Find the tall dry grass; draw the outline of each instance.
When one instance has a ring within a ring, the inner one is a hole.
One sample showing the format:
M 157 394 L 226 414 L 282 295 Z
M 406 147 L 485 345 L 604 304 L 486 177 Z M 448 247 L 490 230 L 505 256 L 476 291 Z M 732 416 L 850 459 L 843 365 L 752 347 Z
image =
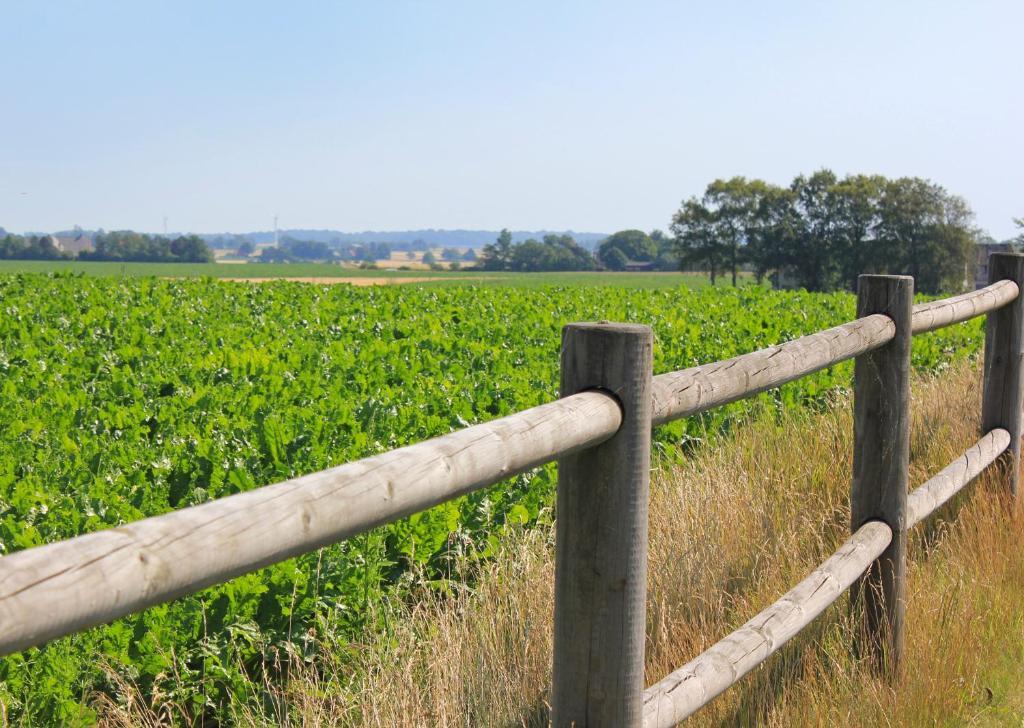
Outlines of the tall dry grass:
M 912 534 L 905 665 L 895 684 L 882 681 L 852 659 L 844 598 L 794 641 L 690 721 L 695 725 L 937 725 L 1013 721 L 1019 726 L 1024 705 L 1024 674 L 1019 667 L 1024 648 L 1024 568 L 1021 552 L 1024 518 L 1011 513 L 998 476 L 986 476 Z M 829 555 L 847 535 L 852 426 L 849 400 L 842 396 L 825 413 L 796 412 L 752 422 L 716 447 L 699 450 L 683 464 L 654 473 L 651 506 L 647 670 L 649 684 L 690 659 L 776 599 Z M 494 726 L 546 726 L 550 674 L 553 570 L 551 531 L 533 530 L 511 535 L 502 553 L 470 587 L 456 587 L 446 596 L 427 589 L 413 607 L 386 615 L 391 628 L 356 645 L 325 645 L 313 661 L 289 660 L 288 679 L 262 681 L 270 700 L 238 706 L 237 721 L 247 725 Z M 911 483 L 917 485 L 977 440 L 980 391 L 977 366 L 962 365 L 936 378 L 918 378 L 914 381 Z M 107 700 L 102 713 L 110 724 L 154 724 L 154 709 Z

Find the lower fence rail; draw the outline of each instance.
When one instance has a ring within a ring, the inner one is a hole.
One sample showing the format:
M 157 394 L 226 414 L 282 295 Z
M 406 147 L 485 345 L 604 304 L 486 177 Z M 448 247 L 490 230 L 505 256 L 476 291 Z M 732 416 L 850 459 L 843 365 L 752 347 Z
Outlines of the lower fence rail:
M 892 530 L 881 521 L 869 521 L 859 529 L 828 559 L 780 599 L 690 662 L 670 674 L 644 692 L 643 728 L 670 728 L 694 714 L 767 659 L 809 624 L 842 595 L 888 547 L 892 538 Z M 928 517 L 999 458 L 1011 442 L 1007 430 L 995 429 L 984 436 L 956 460 L 908 495 L 908 529 Z
M 811 622 L 842 595 L 849 587 L 888 546 L 892 537 L 891 528 L 879 521 L 870 521 L 860 528 L 827 560 L 779 600 L 696 658 L 644 691 L 643 728 L 668 728 L 681 722 L 722 693 L 775 652 Z
M 911 528 L 932 514 L 1000 457 L 1010 444 L 1011 436 L 1005 429 L 996 428 L 985 435 L 960 457 L 912 492 L 908 497 L 907 512 L 908 528 Z

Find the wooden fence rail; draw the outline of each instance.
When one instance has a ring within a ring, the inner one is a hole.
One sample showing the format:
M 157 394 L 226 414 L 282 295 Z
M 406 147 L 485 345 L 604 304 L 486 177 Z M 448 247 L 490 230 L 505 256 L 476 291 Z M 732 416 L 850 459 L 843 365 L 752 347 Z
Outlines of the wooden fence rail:
M 913 279 L 897 276 L 862 276 L 857 320 L 736 358 L 652 377 L 650 329 L 620 324 L 570 325 L 564 333 L 561 400 L 400 449 L 222 499 L 0 558 L 0 655 L 37 645 L 347 538 L 559 458 L 556 551 L 555 651 L 553 677 L 553 723 L 558 726 L 669 726 L 685 719 L 774 653 L 848 589 L 854 587 L 853 607 L 865 616 L 869 649 L 889 671 L 901 654 L 905 534 L 998 459 L 1004 462 L 1011 491 L 1017 493 L 1024 383 L 1024 255 L 993 254 L 989 287 L 911 308 Z M 650 427 L 760 393 L 855 357 L 855 459 L 852 536 L 837 552 L 781 599 L 682 668 L 645 690 L 643 680 Z M 963 455 L 908 496 L 906 489 L 910 336 L 987 314 L 982 439 Z

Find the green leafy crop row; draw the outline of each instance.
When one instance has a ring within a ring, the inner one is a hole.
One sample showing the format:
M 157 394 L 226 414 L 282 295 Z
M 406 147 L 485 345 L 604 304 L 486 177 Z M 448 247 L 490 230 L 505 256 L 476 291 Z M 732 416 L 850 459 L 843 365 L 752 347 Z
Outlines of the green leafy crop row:
M 560 328 L 567 322 L 606 319 L 650 324 L 656 333 L 656 373 L 729 357 L 852 319 L 853 296 L 771 292 L 759 288 L 631 290 L 621 288 L 325 287 L 283 282 L 263 284 L 18 275 L 0 278 L 0 553 L 7 553 L 184 507 L 377 453 L 551 400 L 557 393 Z M 0 696 L 9 718 L 29 724 L 88 723 L 95 717 L 88 703 L 96 692 L 116 693 L 116 675 L 150 692 L 173 689 L 190 716 L 225 718 L 232 701 L 254 699 L 242 675 L 275 647 L 288 643 L 294 653 L 327 622 L 343 634 L 358 635 L 381 599 L 394 598 L 402 574 L 414 563 L 441 578 L 458 554 L 487 557 L 505 524 L 529 524 L 550 513 L 554 469 L 548 467 L 335 546 L 274 566 L 117 622 L 0 660 Z M 679 457 L 689 443 L 722 432 L 752 408 L 821 403 L 823 393 L 849 384 L 849 362 L 764 396 L 656 430 L 661 457 Z M 914 364 L 930 368 L 976 351 L 982 338 L 979 321 L 915 340 Z

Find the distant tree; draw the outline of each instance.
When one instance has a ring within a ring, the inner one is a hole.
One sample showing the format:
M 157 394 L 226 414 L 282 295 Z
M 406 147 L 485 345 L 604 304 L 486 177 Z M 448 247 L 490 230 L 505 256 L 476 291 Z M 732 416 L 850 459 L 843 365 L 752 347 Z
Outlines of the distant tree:
M 605 267 L 614 271 L 620 271 L 624 270 L 630 261 L 621 248 L 613 247 L 603 253 L 601 260 Z
M 255 250 L 255 244 L 250 240 L 246 239 L 239 244 L 237 250 L 237 255 L 244 257 L 252 255 Z
M 429 265 L 433 264 L 437 262 L 436 256 L 432 252 L 428 250 L 422 257 L 422 263 Z
M 263 263 L 283 263 L 292 262 L 294 259 L 286 250 L 280 247 L 269 246 L 262 249 L 258 260 Z
M 845 241 L 836 224 L 839 202 L 834 189 L 838 180 L 833 171 L 822 169 L 809 176 L 801 175 L 795 178 L 790 188 L 794 196 L 793 203 L 798 215 L 799 227 L 793 239 L 796 249 L 789 251 L 788 262 L 805 288 L 815 291 L 833 290 L 841 286 Z
M 674 236 L 676 253 L 682 270 L 692 269 L 709 271 L 712 286 L 716 283 L 717 276 L 724 263 L 724 246 L 718 239 L 712 211 L 707 208 L 699 198 L 692 197 L 683 201 L 679 210 L 674 214 L 670 228 Z
M 880 202 L 880 217 L 877 229 L 880 248 L 885 251 L 897 271 L 915 277 L 915 289 L 925 293 L 959 290 L 963 287 L 965 270 L 974 257 L 975 233 L 971 225 L 973 214 L 964 199 L 950 194 L 942 187 L 919 178 L 900 178 L 886 183 Z
M 334 257 L 334 253 L 328 244 L 323 242 L 312 240 L 301 240 L 290 237 L 285 237 L 282 241 L 280 247 L 288 253 L 293 259 L 315 261 L 329 260 Z
M 794 205 L 794 195 L 788 188 L 765 184 L 758 194 L 756 209 L 749 221 L 746 236 L 746 258 L 750 263 L 759 284 L 773 270 L 778 270 L 788 265 L 788 256 L 793 247 L 793 241 L 799 224 Z
M 510 270 L 512 265 L 512 235 L 508 229 L 502 229 L 495 242 L 484 247 L 481 256 L 481 267 L 485 270 Z
M 477 256 L 476 251 L 472 248 L 468 248 L 462 256 L 462 261 L 467 262 L 473 262 L 477 261 Z
M 743 177 L 734 177 L 728 180 L 716 180 L 709 185 L 704 194 L 703 203 L 711 212 L 716 235 L 731 274 L 732 285 L 736 286 L 740 267 L 746 260 L 748 233 L 751 227 L 758 203 L 758 181 L 752 182 Z
M 612 250 L 618 250 L 629 262 L 652 262 L 658 256 L 658 248 L 652 239 L 642 230 L 630 229 L 617 232 L 602 241 L 598 249 L 597 257 L 605 266 L 613 270 L 622 270 L 612 266 L 621 264 L 621 256 L 612 256 Z
M 375 260 L 386 260 L 390 259 L 392 251 L 391 244 L 384 242 L 370 242 L 365 245 L 367 258 Z
M 417 256 L 415 252 L 411 250 L 406 253 L 406 258 L 409 260 L 416 260 Z
M 673 271 L 679 269 L 680 262 L 676 252 L 673 238 L 667 235 L 661 229 L 655 229 L 648 234 L 650 238 L 655 245 L 657 251 L 653 266 L 656 270 L 663 271 Z
M 215 261 L 213 253 L 203 240 L 198 235 L 187 235 L 178 237 L 170 241 L 169 247 L 172 258 L 181 262 L 197 262 L 210 263 Z
M 461 254 L 458 249 L 451 247 L 447 247 L 442 250 L 441 259 L 447 261 L 451 261 L 460 260 Z

